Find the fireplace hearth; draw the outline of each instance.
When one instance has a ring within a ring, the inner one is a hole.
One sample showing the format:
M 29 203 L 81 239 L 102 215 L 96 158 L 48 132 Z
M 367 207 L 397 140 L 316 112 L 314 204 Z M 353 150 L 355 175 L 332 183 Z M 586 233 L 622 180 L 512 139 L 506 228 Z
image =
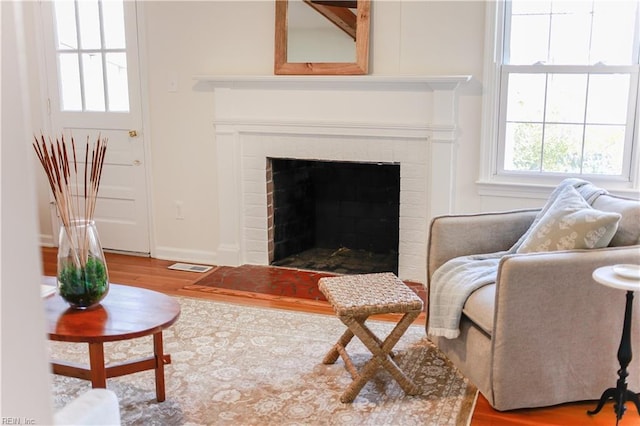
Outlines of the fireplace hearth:
M 341 273 L 398 272 L 399 213 L 400 195 L 400 166 L 396 164 L 278 159 L 270 159 L 267 168 L 268 204 L 273 205 L 273 214 L 270 218 L 270 236 L 273 242 L 269 257 L 272 265 Z

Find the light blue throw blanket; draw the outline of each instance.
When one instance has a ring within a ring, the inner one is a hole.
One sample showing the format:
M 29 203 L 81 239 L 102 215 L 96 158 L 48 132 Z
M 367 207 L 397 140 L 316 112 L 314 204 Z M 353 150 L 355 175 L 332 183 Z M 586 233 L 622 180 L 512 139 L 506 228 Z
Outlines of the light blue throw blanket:
M 449 260 L 435 271 L 430 282 L 429 295 L 429 309 L 428 334 L 432 336 L 440 336 L 450 339 L 457 338 L 460 333 L 459 325 L 464 305 L 468 297 L 476 290 L 486 285 L 496 282 L 497 271 L 500 260 L 504 255 L 515 253 L 534 226 L 546 212 L 561 191 L 568 186 L 574 186 L 590 205 L 599 195 L 607 192 L 593 185 L 586 181 L 572 178 L 564 180 L 551 194 L 546 204 L 537 215 L 528 231 L 508 250 L 494 253 L 473 255 L 459 257 Z

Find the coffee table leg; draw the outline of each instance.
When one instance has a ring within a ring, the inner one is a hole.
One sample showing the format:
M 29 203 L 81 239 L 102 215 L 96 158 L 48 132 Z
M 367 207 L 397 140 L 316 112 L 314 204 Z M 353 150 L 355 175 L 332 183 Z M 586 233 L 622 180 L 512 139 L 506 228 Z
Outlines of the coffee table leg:
M 164 369 L 164 362 L 165 364 L 163 349 L 163 336 L 161 331 L 153 335 L 154 345 L 154 353 L 156 364 L 155 371 L 156 385 L 156 389 L 157 401 L 161 402 L 165 401 L 165 392 Z
M 92 388 L 106 388 L 106 371 L 104 357 L 103 343 L 89 343 L 90 369 Z

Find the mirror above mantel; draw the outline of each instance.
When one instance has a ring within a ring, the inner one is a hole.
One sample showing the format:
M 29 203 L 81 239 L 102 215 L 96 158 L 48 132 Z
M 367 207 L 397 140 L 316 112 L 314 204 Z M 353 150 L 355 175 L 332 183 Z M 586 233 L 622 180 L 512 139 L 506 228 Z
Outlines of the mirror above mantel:
M 370 16 L 371 0 L 330 1 L 326 0 L 275 0 L 275 50 L 274 73 L 278 75 L 355 75 L 368 73 Z

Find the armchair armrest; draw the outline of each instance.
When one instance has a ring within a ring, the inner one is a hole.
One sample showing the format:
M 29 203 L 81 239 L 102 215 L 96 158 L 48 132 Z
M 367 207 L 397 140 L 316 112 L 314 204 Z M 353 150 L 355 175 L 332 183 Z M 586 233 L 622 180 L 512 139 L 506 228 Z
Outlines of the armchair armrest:
M 67 405 L 54 414 L 54 424 L 59 425 L 103 425 L 118 426 L 121 424 L 119 403 L 116 394 L 112 391 L 107 389 L 97 388 L 88 391 L 82 394 Z
M 622 263 L 637 263 L 640 256 L 640 246 L 508 255 L 502 259 L 498 269 L 492 341 L 493 358 L 492 380 L 495 405 L 501 409 L 509 409 L 507 400 L 527 398 L 531 406 L 544 406 L 559 400 L 598 399 L 602 391 L 615 381 L 618 367 L 616 355 L 620 339 L 624 314 L 625 292 L 600 285 L 593 280 L 591 274 L 598 267 Z M 640 376 L 640 362 L 635 358 L 630 366 L 630 387 L 637 388 Z M 640 353 L 640 326 L 631 331 L 634 353 Z M 636 325 L 640 322 L 640 300 L 635 300 L 633 321 Z
M 467 215 L 449 215 L 436 217 L 432 220 L 429 238 L 428 253 L 428 268 L 427 275 L 429 280 L 434 271 L 447 261 L 456 257 L 473 254 L 484 254 L 507 250 L 512 247 L 531 225 L 539 209 L 532 209 L 528 210 L 518 210 L 495 213 L 490 213 Z

